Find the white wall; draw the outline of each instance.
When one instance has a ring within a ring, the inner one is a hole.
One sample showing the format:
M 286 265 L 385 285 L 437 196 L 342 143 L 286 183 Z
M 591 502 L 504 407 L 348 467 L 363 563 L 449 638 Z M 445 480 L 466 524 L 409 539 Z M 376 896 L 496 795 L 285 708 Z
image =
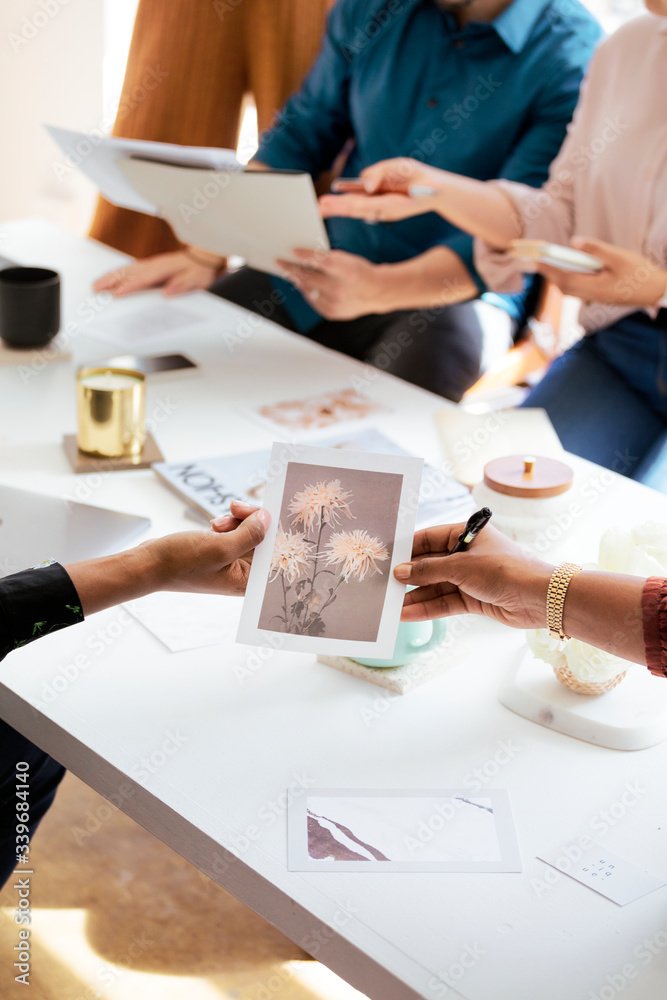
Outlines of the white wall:
M 40 214 L 80 232 L 85 232 L 94 201 L 94 189 L 76 170 L 59 179 L 56 168 L 63 158 L 41 127 L 42 122 L 86 130 L 98 127 L 102 119 L 103 97 L 104 0 L 11 0 L 0 5 L 0 134 L 0 220 Z

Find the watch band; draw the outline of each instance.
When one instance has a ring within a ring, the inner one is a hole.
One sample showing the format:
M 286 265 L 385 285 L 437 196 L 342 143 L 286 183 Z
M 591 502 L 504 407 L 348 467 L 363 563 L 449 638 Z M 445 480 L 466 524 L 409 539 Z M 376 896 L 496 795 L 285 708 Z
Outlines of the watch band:
M 569 585 L 574 576 L 583 568 L 579 565 L 563 561 L 554 571 L 550 580 L 547 594 L 546 611 L 547 628 L 550 635 L 563 641 L 569 641 L 570 637 L 563 632 L 563 614 L 565 601 Z

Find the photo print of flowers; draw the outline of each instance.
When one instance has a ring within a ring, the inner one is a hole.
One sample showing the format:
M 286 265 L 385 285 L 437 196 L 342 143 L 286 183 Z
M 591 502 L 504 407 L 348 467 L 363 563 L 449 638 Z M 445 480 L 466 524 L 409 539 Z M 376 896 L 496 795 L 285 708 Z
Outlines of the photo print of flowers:
M 403 481 L 403 475 L 290 462 L 287 469 L 278 528 L 258 628 L 298 635 L 373 642 L 377 638 L 389 576 L 394 536 Z

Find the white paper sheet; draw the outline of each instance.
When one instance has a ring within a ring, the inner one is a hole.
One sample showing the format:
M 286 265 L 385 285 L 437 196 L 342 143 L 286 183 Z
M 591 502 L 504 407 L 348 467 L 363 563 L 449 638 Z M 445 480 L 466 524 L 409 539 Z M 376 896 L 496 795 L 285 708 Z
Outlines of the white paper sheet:
M 253 267 L 283 277 L 276 259 L 294 260 L 292 252 L 295 247 L 325 252 L 330 249 L 326 228 L 319 212 L 313 181 L 309 174 L 289 171 L 251 171 L 235 172 L 174 166 L 129 158 L 119 163 L 118 168 L 137 193 L 157 204 L 159 216 L 165 219 L 181 242 L 224 256 L 239 255 Z
M 46 125 L 45 129 L 66 155 L 68 165 L 75 165 L 96 185 L 105 198 L 117 205 L 152 215 L 158 214 L 155 200 L 141 196 L 127 180 L 119 168 L 118 163 L 132 157 L 143 157 L 162 162 L 218 170 L 239 171 L 243 169 L 232 150 L 208 147 L 190 147 L 173 144 L 81 133 L 67 129 Z
M 538 855 L 539 859 L 604 896 L 618 905 L 623 906 L 667 884 L 665 880 L 653 875 L 627 860 L 593 842 L 582 846 L 576 843 L 566 844 Z
M 421 458 L 379 455 L 291 445 L 287 459 L 283 442 L 273 447 L 263 504 L 273 519 L 265 540 L 255 552 L 236 642 L 296 651 L 338 655 L 388 658 L 393 654 L 405 589 L 392 575 L 395 566 L 411 557 L 416 508 L 408 499 L 419 491 L 423 462 Z
M 246 171 L 231 150 L 132 140 L 93 134 L 89 135 L 46 125 L 48 132 L 65 153 L 67 166 L 76 166 L 92 180 L 106 199 L 119 206 L 164 218 L 181 241 L 223 256 L 238 255 L 254 267 L 280 276 L 276 258 L 291 259 L 295 247 L 324 251 L 331 249 L 326 229 L 319 212 L 312 178 L 307 173 L 288 171 Z
M 173 653 L 215 645 L 225 642 L 233 643 L 238 620 L 239 601 L 233 599 L 233 608 L 229 599 L 215 595 L 171 593 L 166 592 L 152 594 L 128 603 L 123 606 Z
M 154 341 L 160 337 L 205 322 L 202 316 L 175 303 L 169 302 L 126 311 L 116 311 L 114 315 L 95 318 L 86 325 L 85 330 L 86 335 L 126 348 L 136 348 L 145 343 Z
M 520 872 L 522 868 L 507 790 L 492 789 L 477 793 L 454 789 L 425 790 L 309 789 L 303 796 L 291 800 L 288 815 L 288 868 L 293 871 L 452 872 Z

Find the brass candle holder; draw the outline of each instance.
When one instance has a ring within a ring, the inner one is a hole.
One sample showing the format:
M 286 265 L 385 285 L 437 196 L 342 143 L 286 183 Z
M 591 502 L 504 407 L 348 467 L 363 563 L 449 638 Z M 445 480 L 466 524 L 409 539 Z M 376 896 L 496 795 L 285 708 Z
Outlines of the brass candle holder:
M 108 458 L 131 458 L 141 455 L 146 440 L 145 417 L 145 374 L 130 369 L 96 367 L 83 369 L 77 373 L 77 407 L 78 423 L 77 444 L 79 451 L 87 455 Z

